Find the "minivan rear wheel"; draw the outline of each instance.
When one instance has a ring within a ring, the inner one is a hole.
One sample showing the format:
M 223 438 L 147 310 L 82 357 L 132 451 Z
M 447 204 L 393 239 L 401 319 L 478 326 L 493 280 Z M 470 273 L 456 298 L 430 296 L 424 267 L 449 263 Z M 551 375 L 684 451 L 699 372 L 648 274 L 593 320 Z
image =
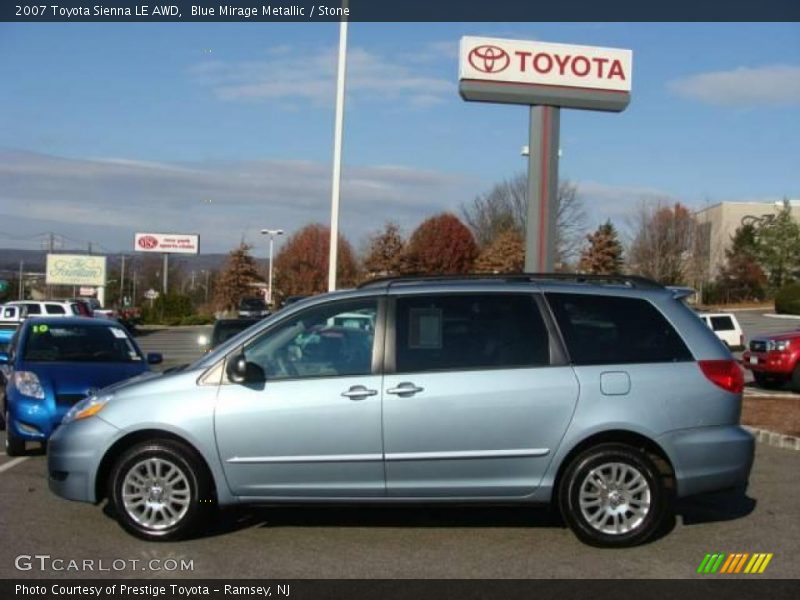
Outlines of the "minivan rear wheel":
M 662 476 L 653 460 L 644 451 L 622 444 L 602 444 L 584 451 L 571 462 L 560 483 L 558 497 L 562 516 L 579 539 L 591 545 L 610 547 L 622 547 L 640 544 L 652 538 L 670 512 L 670 502 Z
M 185 538 L 195 532 L 204 515 L 214 504 L 211 495 L 212 487 L 205 468 L 187 446 L 172 440 L 154 440 L 137 444 L 124 452 L 114 464 L 109 481 L 109 497 L 118 521 L 127 531 L 143 539 L 154 541 L 165 541 Z

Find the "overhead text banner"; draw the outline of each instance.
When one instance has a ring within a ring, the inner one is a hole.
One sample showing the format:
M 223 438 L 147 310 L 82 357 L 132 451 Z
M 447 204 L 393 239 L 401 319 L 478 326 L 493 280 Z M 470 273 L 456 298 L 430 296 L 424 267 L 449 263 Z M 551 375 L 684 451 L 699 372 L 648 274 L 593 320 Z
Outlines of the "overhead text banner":
M 416 22 L 597 21 L 800 21 L 800 3 L 795 0 L 724 0 L 672 0 L 668 2 L 643 2 L 639 0 L 609 0 L 603 3 L 592 0 L 562 0 L 558 2 L 521 2 L 517 0 L 436 0 L 398 0 L 392 1 L 350 0 L 346 10 L 342 9 L 341 2 L 288 1 L 228 0 L 224 2 L 205 0 L 173 0 L 169 3 L 160 4 L 121 0 L 111 0 L 101 3 L 96 0 L 60 0 L 36 3 L 24 0 L 0 3 L 0 21 L 44 22 L 48 21 L 99 22 L 125 21 L 138 22 L 181 21 L 213 22 L 220 21 L 298 22 L 307 21 L 337 21 L 345 17 L 350 21 L 393 22 Z

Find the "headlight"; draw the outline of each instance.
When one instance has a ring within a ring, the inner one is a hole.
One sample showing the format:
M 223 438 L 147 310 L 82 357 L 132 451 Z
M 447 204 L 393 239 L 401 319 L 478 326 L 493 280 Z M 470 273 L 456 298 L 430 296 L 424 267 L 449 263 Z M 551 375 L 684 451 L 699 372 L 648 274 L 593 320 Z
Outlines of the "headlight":
M 767 344 L 767 351 L 784 351 L 788 349 L 790 344 L 789 340 L 775 341 L 770 340 Z
M 100 412 L 113 396 L 108 395 L 100 397 L 91 396 L 77 403 L 67 412 L 62 420 L 62 425 L 75 420 L 83 419 L 95 415 Z
M 27 371 L 18 371 L 14 373 L 14 384 L 18 390 L 22 395 L 38 399 L 45 399 L 45 392 L 36 373 Z

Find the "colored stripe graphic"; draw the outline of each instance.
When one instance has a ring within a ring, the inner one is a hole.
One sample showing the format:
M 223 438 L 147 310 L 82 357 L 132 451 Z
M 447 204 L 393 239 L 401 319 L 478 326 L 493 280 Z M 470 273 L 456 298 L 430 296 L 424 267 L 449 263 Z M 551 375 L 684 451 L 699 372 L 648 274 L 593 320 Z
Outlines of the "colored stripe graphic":
M 762 574 L 774 555 L 773 553 L 733 553 L 729 554 L 723 553 L 714 553 L 712 554 L 706 554 L 697 569 L 696 573 L 707 574 Z

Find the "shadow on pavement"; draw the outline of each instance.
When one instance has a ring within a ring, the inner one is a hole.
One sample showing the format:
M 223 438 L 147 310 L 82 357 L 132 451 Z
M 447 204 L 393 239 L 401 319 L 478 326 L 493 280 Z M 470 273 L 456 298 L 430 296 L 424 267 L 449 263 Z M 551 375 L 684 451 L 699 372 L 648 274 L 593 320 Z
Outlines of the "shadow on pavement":
M 756 500 L 747 496 L 743 490 L 738 489 L 705 494 L 681 500 L 676 504 L 676 511 L 682 518 L 684 525 L 691 525 L 704 523 L 735 520 L 745 517 L 753 512 L 757 504 Z
M 218 516 L 199 537 L 209 537 L 226 534 L 252 527 L 420 527 L 565 527 L 564 523 L 557 512 L 543 508 L 520 507 L 412 506 L 361 506 L 292 507 L 250 507 L 232 508 L 221 511 Z

